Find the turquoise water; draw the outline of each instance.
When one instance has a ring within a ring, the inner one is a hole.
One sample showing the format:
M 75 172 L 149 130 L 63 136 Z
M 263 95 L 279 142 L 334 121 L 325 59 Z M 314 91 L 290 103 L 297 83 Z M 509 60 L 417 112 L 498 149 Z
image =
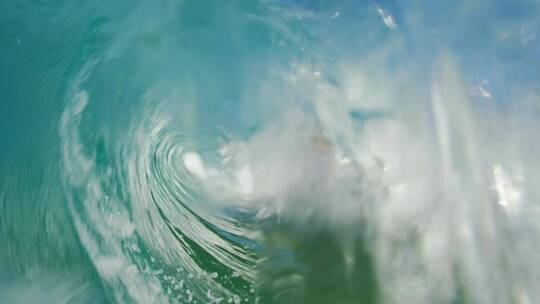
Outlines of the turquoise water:
M 540 157 L 540 2 L 536 1 L 389 1 L 229 0 L 119 1 L 3 0 L 0 9 L 0 303 L 524 303 L 540 303 Z

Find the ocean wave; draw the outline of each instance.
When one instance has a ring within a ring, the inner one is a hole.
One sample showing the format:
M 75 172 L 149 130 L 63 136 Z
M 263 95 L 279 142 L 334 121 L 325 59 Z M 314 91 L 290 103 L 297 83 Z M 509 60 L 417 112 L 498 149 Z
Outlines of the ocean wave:
M 0 302 L 87 303 L 535 303 L 540 301 L 538 247 L 540 234 L 537 184 L 540 165 L 538 86 L 537 1 L 514 4 L 488 1 L 429 4 L 414 1 L 406 6 L 389 0 L 372 2 L 264 1 L 249 2 L 173 1 L 110 4 L 89 1 L 77 8 L 58 2 L 6 4 L 1 16 L 18 26 L 7 27 L 6 41 L 12 41 L 1 58 L 2 70 L 10 73 L 0 84 L 7 101 L 0 103 L 4 148 L 0 165 Z

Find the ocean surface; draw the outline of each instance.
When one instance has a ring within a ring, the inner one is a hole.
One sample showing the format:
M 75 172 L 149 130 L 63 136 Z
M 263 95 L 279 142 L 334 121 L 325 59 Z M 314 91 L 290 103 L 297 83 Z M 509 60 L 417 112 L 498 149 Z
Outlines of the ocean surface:
M 406 0 L 180 0 L 126 1 L 2 0 L 0 4 L 0 303 L 243 303 L 346 304 L 350 303 L 445 304 L 540 304 L 540 2 L 536 0 Z

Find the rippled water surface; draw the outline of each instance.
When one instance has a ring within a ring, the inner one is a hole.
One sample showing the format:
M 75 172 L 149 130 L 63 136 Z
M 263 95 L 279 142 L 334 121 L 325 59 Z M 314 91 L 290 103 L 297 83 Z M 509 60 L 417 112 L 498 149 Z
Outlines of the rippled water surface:
M 4 0 L 0 2 L 0 303 L 426 303 L 540 304 L 540 2 L 536 0 L 508 1 L 448 1 L 188 0 L 122 1 Z

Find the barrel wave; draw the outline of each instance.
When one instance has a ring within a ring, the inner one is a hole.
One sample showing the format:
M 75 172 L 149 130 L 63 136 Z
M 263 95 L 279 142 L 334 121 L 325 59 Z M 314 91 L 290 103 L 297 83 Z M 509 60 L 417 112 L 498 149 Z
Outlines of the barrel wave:
M 103 1 L 5 0 L 0 5 L 0 303 L 432 303 L 540 303 L 540 45 L 540 3 L 536 1 L 411 1 L 225 0 Z

